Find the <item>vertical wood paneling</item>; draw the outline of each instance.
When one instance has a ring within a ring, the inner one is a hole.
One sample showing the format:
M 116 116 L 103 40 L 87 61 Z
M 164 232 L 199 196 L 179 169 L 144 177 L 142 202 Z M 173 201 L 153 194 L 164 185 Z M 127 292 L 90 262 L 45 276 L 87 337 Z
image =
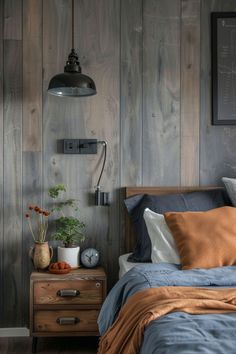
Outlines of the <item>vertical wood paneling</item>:
M 4 255 L 3 250 L 4 235 L 3 228 L 3 209 L 4 205 L 3 200 L 3 193 L 4 189 L 3 182 L 3 140 L 4 136 L 3 125 L 3 15 L 4 11 L 3 6 L 3 1 L 0 1 L 0 130 L 1 134 L 0 139 L 0 284 L 3 284 L 3 276 L 4 272 L 3 263 L 3 259 Z M 3 302 L 3 285 L 0 288 L 0 313 L 3 314 L 4 303 Z M 2 315 L 0 317 L 0 328 L 4 324 Z
M 56 183 L 61 183 L 63 171 L 61 170 L 60 161 L 64 159 L 64 156 L 57 155 L 57 140 L 63 136 L 66 137 L 68 121 L 67 120 L 67 113 L 68 107 L 73 102 L 53 96 L 47 93 L 48 84 L 51 78 L 58 73 L 63 72 L 65 63 L 71 46 L 71 31 L 70 27 L 71 15 L 71 2 L 66 0 L 55 1 L 51 0 L 49 1 L 43 1 L 43 65 L 44 69 L 43 92 L 43 101 L 44 105 L 43 120 L 43 138 L 44 144 L 43 159 L 44 181 L 45 199 L 47 202 L 47 189 Z
M 78 0 L 76 10 L 76 44 L 80 54 L 83 72 L 94 78 L 97 88 L 97 95 L 86 100 L 80 100 L 78 109 L 77 131 L 85 134 L 85 137 L 95 137 L 108 142 L 108 151 L 106 168 L 101 183 L 103 190 L 111 192 L 111 204 L 110 208 L 102 207 L 97 207 L 88 204 L 88 191 L 94 192 L 94 187 L 100 174 L 101 163 L 99 155 L 82 159 L 78 157 L 78 164 L 81 177 L 80 192 L 81 209 L 85 217 L 87 228 L 87 234 L 90 244 L 95 245 L 101 252 L 102 263 L 108 271 L 108 282 L 110 286 L 117 279 L 118 269 L 118 262 L 113 259 L 118 259 L 120 244 L 120 237 L 119 232 L 120 228 L 119 213 L 120 203 L 119 199 L 120 173 L 120 154 L 119 150 L 120 144 L 119 140 L 120 134 L 119 100 L 120 56 L 120 5 L 118 0 Z
M 121 94 L 120 98 L 121 112 L 121 186 L 138 185 L 142 185 L 142 42 L 143 38 L 142 17 L 142 0 L 122 0 L 121 3 L 121 79 Z
M 222 176 L 236 177 L 236 150 L 235 146 L 236 136 L 236 126 L 225 127 L 213 126 L 211 124 L 212 117 L 211 104 L 211 38 L 210 17 L 210 13 L 214 11 L 236 11 L 236 2 L 232 0 L 225 1 L 219 0 L 204 1 L 202 1 L 201 12 L 201 95 L 201 119 L 200 142 L 200 185 L 207 185 L 220 183 Z
M 23 156 L 23 179 L 22 184 L 23 202 L 24 213 L 30 203 L 42 205 L 42 113 L 42 1 L 34 0 L 24 0 L 23 5 L 23 99 Z M 29 260 L 22 262 L 23 296 L 23 301 L 24 313 L 23 324 L 27 326 L 29 319 L 29 278 L 32 268 L 32 264 L 28 258 L 28 253 L 30 248 L 33 243 L 32 237 L 29 231 L 28 225 L 25 219 L 23 221 L 23 247 L 22 254 L 23 260 Z
M 144 0 L 143 20 L 144 32 L 143 46 L 144 50 L 143 55 L 143 157 L 143 185 L 180 185 L 180 0 Z
M 83 73 L 87 74 L 94 79 L 98 92 L 96 96 L 86 98 L 81 98 L 71 107 L 69 117 L 70 127 L 68 133 L 70 137 L 78 137 L 106 139 L 104 132 L 105 125 L 101 122 L 106 120 L 107 113 L 106 110 L 106 92 L 101 92 L 101 86 L 106 85 L 107 80 L 106 65 L 106 55 L 107 57 L 107 69 L 109 69 L 110 52 L 105 39 L 103 44 L 100 40 L 104 34 L 103 30 L 107 23 L 107 19 L 105 13 L 102 21 L 101 14 L 104 8 L 104 1 L 87 1 L 80 0 L 75 2 L 75 46 L 79 55 Z M 64 176 L 66 182 L 70 188 L 71 192 L 79 198 L 80 214 L 86 225 L 85 235 L 87 240 L 81 246 L 83 248 L 89 245 L 96 245 L 100 252 L 103 265 L 106 263 L 106 255 L 102 246 L 101 248 L 101 240 L 106 239 L 108 234 L 108 208 L 93 207 L 93 194 L 100 165 L 102 148 L 99 146 L 97 155 L 75 157 L 75 176 L 68 174 Z M 100 185 L 104 186 L 105 176 L 104 174 Z M 109 12 L 110 8 L 108 4 L 107 11 Z M 88 198 L 91 191 L 91 199 Z M 95 28 L 100 28 L 99 32 Z
M 67 138 L 68 134 L 68 129 L 70 129 L 70 123 L 68 120 L 68 113 L 74 101 L 68 98 L 59 98 L 48 94 L 47 90 L 50 79 L 55 75 L 63 71 L 71 45 L 71 1 L 65 0 L 43 0 L 43 67 L 44 71 L 43 80 L 43 193 L 43 201 L 44 207 L 49 207 L 48 193 L 48 188 L 58 183 L 65 183 L 65 175 L 73 175 L 76 180 L 75 161 L 71 162 L 71 155 L 66 160 L 64 155 L 57 154 L 57 139 Z M 50 241 L 50 232 L 53 231 L 51 227 L 48 233 L 48 238 Z M 67 164 L 63 163 L 67 160 Z M 73 173 L 70 172 L 73 168 Z
M 57 139 L 66 138 L 68 125 L 68 111 L 73 102 L 70 99 L 60 98 L 48 94 L 47 90 L 50 79 L 55 75 L 63 71 L 71 45 L 71 1 L 65 0 L 43 0 L 43 65 L 44 69 L 43 86 L 43 168 L 44 180 L 45 204 L 47 201 L 47 192 L 48 188 L 55 184 L 63 182 L 63 172 L 68 171 L 70 165 L 67 165 L 65 170 L 62 169 L 61 165 L 65 157 L 57 154 Z
M 42 1 L 34 0 L 24 0 L 23 7 L 23 19 L 24 17 L 23 25 L 23 151 L 41 151 L 42 147 L 42 131 L 41 133 L 42 125 Z
M 4 39 L 7 40 L 7 39 L 12 40 L 21 40 L 22 38 L 22 31 L 20 30 L 22 26 L 22 0 L 2 0 L 4 4 Z
M 110 281 L 114 278 L 113 266 L 117 269 L 117 264 L 113 265 L 113 259 L 111 255 L 111 247 L 116 249 L 119 254 L 119 220 L 116 213 L 119 208 L 118 192 L 115 188 L 119 186 L 119 77 L 119 38 L 115 39 L 119 33 L 119 17 L 117 13 L 119 7 L 117 1 L 86 1 L 75 1 L 75 46 L 79 53 L 83 72 L 91 76 L 96 81 L 98 94 L 94 97 L 74 99 L 59 99 L 45 94 L 44 101 L 44 190 L 54 183 L 63 182 L 68 188 L 68 194 L 79 199 L 80 204 L 81 216 L 86 222 L 86 233 L 89 243 L 101 250 L 103 264 L 108 265 L 111 274 Z M 49 79 L 55 74 L 63 70 L 64 64 L 71 47 L 70 16 L 70 9 L 67 2 L 50 1 L 44 13 L 44 34 L 52 34 L 44 38 L 44 66 L 45 70 L 44 83 L 44 89 L 46 90 Z M 89 203 L 89 191 L 95 192 L 93 188 L 98 178 L 101 167 L 98 163 L 101 156 L 74 156 L 58 155 L 56 148 L 56 140 L 67 137 L 74 138 L 96 137 L 108 141 L 108 160 L 101 185 L 105 187 L 107 191 L 111 191 L 112 199 L 112 204 L 110 208 L 95 207 Z M 58 52 L 62 60 L 53 65 L 53 54 L 58 58 Z M 57 42 L 58 37 L 62 36 L 64 40 Z M 60 27 L 59 33 L 54 29 Z M 57 18 L 52 14 L 58 13 Z
M 27 210 L 28 204 L 42 205 L 42 157 L 41 152 L 23 152 L 22 164 L 23 164 L 22 184 L 23 200 L 23 215 Z M 30 274 L 33 269 L 33 265 L 29 257 L 29 253 L 30 247 L 34 245 L 34 243 L 27 223 L 24 217 L 23 222 L 23 244 L 22 255 L 22 290 L 23 294 L 21 307 L 22 306 L 24 310 L 22 320 L 22 325 L 28 327 L 29 323 L 29 282 Z
M 56 183 L 65 183 L 68 189 L 68 196 L 79 199 L 81 218 L 85 221 L 87 241 L 81 247 L 95 246 L 101 251 L 101 261 L 108 273 L 109 287 L 118 279 L 118 259 L 123 242 L 122 228 L 123 208 L 119 188 L 126 185 L 197 185 L 199 181 L 203 185 L 218 183 L 223 175 L 235 177 L 236 173 L 235 127 L 217 127 L 211 125 L 210 11 L 236 11 L 236 2 L 232 0 L 75 0 L 75 46 L 78 51 L 83 72 L 95 80 L 98 94 L 93 97 L 73 99 L 50 96 L 47 92 L 48 83 L 52 76 L 62 72 L 71 47 L 71 0 L 0 0 L 0 129 L 2 136 L 0 140 L 0 305 L 0 327 L 27 325 L 28 309 L 28 276 L 32 266 L 28 257 L 28 251 L 32 242 L 25 221 L 22 226 L 22 205 L 25 211 L 28 202 L 48 204 L 47 189 Z M 65 138 L 96 138 L 108 141 L 108 159 L 101 185 L 105 191 L 111 192 L 111 207 L 97 207 L 93 205 L 94 190 L 101 168 L 101 146 L 97 155 L 86 156 L 58 154 L 56 140 Z M 200 145 L 199 140 L 199 110 L 200 114 Z
M 199 138 L 200 110 L 200 0 L 182 0 L 181 27 L 181 185 L 186 186 L 193 186 L 199 184 Z
M 5 2 L 4 17 L 8 24 L 9 9 L 11 9 L 11 21 L 14 32 L 5 24 L 4 41 L 4 244 L 3 248 L 4 256 L 4 275 L 3 279 L 4 289 L 4 307 L 3 314 L 4 322 L 11 326 L 21 325 L 22 317 L 22 274 L 21 270 L 22 262 L 22 162 L 22 94 L 22 39 L 21 16 L 18 15 L 21 11 L 20 1 L 15 8 L 15 0 Z M 17 41 L 15 38 L 17 33 Z M 16 10 L 20 11 L 17 14 Z
M 142 49 L 143 39 L 143 29 L 142 25 L 143 9 L 143 0 L 121 0 L 121 36 L 120 43 L 121 47 L 120 76 L 120 125 L 121 129 L 120 133 L 121 169 L 121 186 L 142 185 L 142 75 L 143 53 Z M 123 253 L 124 241 L 124 228 L 120 234 L 121 249 L 120 252 Z M 121 204 L 121 226 L 124 227 L 124 208 Z

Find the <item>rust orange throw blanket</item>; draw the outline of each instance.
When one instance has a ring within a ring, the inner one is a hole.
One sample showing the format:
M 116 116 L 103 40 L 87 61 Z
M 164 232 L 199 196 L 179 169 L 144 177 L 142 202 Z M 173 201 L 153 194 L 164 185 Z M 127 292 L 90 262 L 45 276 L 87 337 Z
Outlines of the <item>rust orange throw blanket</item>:
M 171 312 L 181 311 L 193 314 L 204 314 L 215 313 L 236 312 L 236 289 L 223 289 L 213 290 L 201 288 L 185 287 L 161 287 L 159 288 L 151 288 L 140 291 L 130 297 L 126 303 L 122 308 L 115 322 L 100 340 L 99 349 L 98 354 L 135 354 L 139 353 L 139 349 L 141 344 L 145 327 L 153 320 L 157 319 Z

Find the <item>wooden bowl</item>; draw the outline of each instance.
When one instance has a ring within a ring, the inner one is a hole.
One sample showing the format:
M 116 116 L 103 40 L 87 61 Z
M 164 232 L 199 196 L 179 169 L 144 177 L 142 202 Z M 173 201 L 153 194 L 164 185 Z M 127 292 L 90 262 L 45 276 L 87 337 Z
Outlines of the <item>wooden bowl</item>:
M 71 269 L 70 265 L 66 264 L 70 267 L 62 269 L 56 269 L 51 267 L 55 264 L 53 263 L 51 263 L 49 267 L 49 272 L 53 274 L 66 274 L 70 272 L 71 270 Z M 56 263 L 58 263 L 57 261 Z

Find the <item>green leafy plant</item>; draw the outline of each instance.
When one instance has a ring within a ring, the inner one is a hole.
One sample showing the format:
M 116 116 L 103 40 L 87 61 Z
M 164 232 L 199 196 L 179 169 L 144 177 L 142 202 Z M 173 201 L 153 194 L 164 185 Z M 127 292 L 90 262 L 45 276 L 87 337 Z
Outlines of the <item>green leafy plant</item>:
M 66 188 L 63 184 L 59 184 L 49 189 L 48 195 L 54 200 L 54 205 L 52 209 L 52 213 L 57 212 L 61 215 L 56 220 L 56 231 L 52 234 L 53 239 L 57 240 L 62 241 L 65 247 L 71 247 L 76 244 L 84 241 L 85 237 L 83 231 L 85 224 L 76 217 L 72 216 L 66 216 L 64 212 L 65 209 L 70 209 L 74 211 L 78 212 L 78 207 L 76 199 L 68 199 L 64 201 L 61 200 L 55 201 L 56 199 L 60 198 L 63 192 L 66 192 Z
M 63 191 L 66 192 L 66 189 L 64 185 L 62 184 L 57 184 L 59 185 L 55 185 L 55 186 L 50 188 L 48 192 L 48 194 L 51 198 L 55 199 L 59 197 L 61 191 L 62 193 Z
M 57 221 L 58 226 L 57 230 L 53 235 L 53 239 L 63 241 L 64 245 L 67 247 L 69 247 L 77 243 L 84 241 L 84 236 L 82 232 L 82 230 L 85 226 L 83 222 L 81 222 L 76 218 L 71 216 L 69 217 L 60 217 Z

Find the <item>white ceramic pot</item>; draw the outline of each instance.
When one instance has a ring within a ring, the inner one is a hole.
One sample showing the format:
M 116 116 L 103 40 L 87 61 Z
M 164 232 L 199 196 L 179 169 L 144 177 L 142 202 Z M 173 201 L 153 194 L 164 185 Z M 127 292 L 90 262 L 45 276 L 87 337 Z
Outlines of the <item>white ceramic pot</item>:
M 58 246 L 58 262 L 65 262 L 69 264 L 73 269 L 78 268 L 80 264 L 79 262 L 79 258 L 80 248 L 79 246 L 71 248 L 62 247 Z

